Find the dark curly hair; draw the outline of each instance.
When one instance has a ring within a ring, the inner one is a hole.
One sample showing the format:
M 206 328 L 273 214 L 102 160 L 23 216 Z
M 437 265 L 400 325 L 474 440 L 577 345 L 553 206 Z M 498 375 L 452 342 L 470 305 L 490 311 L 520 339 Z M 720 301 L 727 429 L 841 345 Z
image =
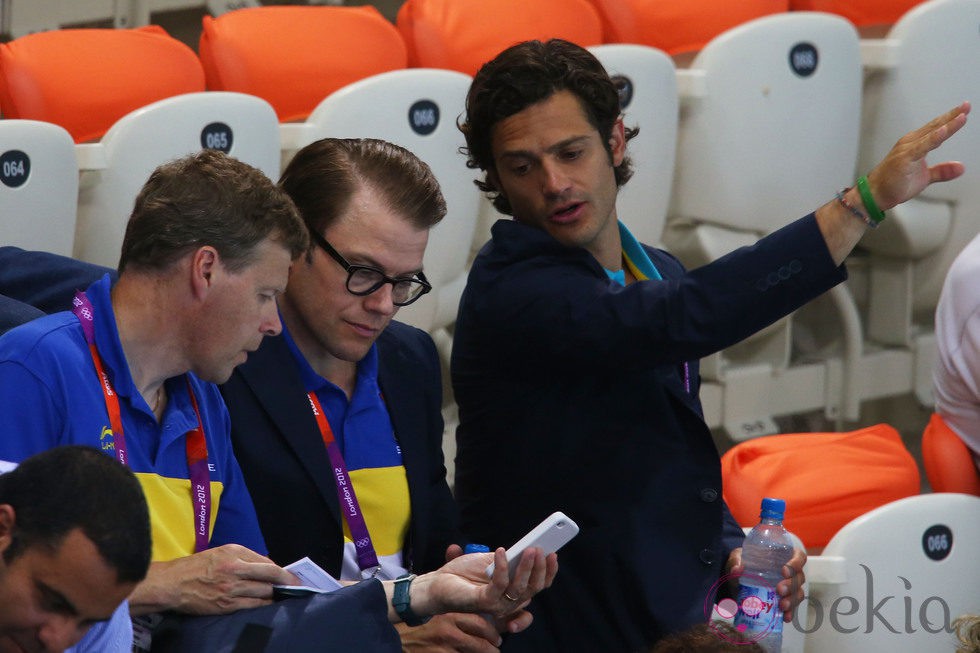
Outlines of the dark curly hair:
M 685 631 L 670 635 L 662 639 L 651 649 L 649 653 L 764 653 L 762 646 L 756 642 L 749 639 L 734 627 L 724 622 L 713 622 L 709 624 L 698 624 Z
M 619 94 L 616 86 L 595 56 L 586 49 L 562 39 L 552 39 L 545 42 L 536 40 L 520 43 L 505 50 L 481 67 L 470 86 L 466 101 L 466 119 L 458 126 L 465 136 L 466 146 L 461 151 L 468 156 L 467 167 L 488 171 L 494 168 L 491 146 L 493 128 L 501 121 L 563 90 L 571 91 L 579 100 L 590 124 L 598 131 L 611 159 L 610 140 L 615 123 L 621 114 Z M 474 182 L 483 191 L 488 193 L 495 207 L 502 213 L 513 214 L 509 201 L 488 177 Z M 622 162 L 614 171 L 617 185 L 622 186 L 633 175 L 630 158 L 625 156 Z M 638 128 L 626 128 L 625 133 L 627 141 L 638 133 Z
M 81 445 L 65 445 L 43 451 L 28 458 L 13 470 L 0 475 L 0 502 L 13 508 L 16 520 L 9 543 L 1 556 L 7 564 L 34 547 L 54 554 L 72 530 L 79 529 L 93 543 L 105 562 L 115 568 L 119 583 L 137 583 L 145 578 L 151 559 L 151 536 L 149 512 L 141 486 L 132 472 L 105 452 Z

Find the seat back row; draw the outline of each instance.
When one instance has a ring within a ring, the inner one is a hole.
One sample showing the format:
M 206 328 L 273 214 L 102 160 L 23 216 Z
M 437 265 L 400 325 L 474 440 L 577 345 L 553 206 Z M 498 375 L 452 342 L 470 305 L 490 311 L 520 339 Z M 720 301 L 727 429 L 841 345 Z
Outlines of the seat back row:
M 909 12 L 894 29 L 895 37 L 874 44 L 860 41 L 851 24 L 833 16 L 802 12 L 765 17 L 727 31 L 702 50 L 689 69 L 676 69 L 664 52 L 637 45 L 599 45 L 592 48 L 621 85 L 626 123 L 643 127 L 630 146 L 638 170 L 623 192 L 618 212 L 644 242 L 661 242 L 692 265 L 709 261 L 735 245 L 749 243 L 800 212 L 821 204 L 855 177 L 858 142 L 867 143 L 879 122 L 901 133 L 955 103 L 949 96 L 980 87 L 974 27 L 980 23 L 980 0 L 933 0 Z M 458 149 L 463 143 L 453 123 L 462 114 L 468 76 L 443 70 L 398 68 L 328 94 L 303 123 L 283 123 L 270 104 L 251 95 L 200 90 L 149 104 L 119 119 L 99 143 L 80 143 L 75 151 L 83 168 L 74 254 L 113 266 L 134 194 L 154 165 L 200 147 L 217 147 L 252 163 L 274 178 L 287 152 L 323 136 L 382 136 L 411 148 L 433 166 L 447 196 L 450 215 L 434 232 L 425 265 L 441 286 L 462 289 L 465 253 L 487 233 L 473 225 L 480 201 Z M 927 400 L 929 341 L 906 342 L 900 358 L 893 350 L 868 361 L 864 330 L 881 310 L 858 316 L 869 300 L 888 295 L 878 265 L 899 266 L 907 294 L 914 292 L 917 270 L 928 265 L 931 275 L 967 241 L 956 236 L 979 231 L 972 191 L 980 186 L 970 179 L 937 187 L 931 201 L 923 204 L 939 218 L 906 220 L 898 209 L 878 232 L 895 225 L 928 234 L 927 238 L 910 238 L 916 251 L 888 250 L 869 242 L 871 269 L 864 282 L 832 292 L 831 329 L 811 329 L 812 334 L 832 333 L 833 346 L 844 346 L 814 368 L 797 365 L 799 344 L 788 321 L 704 365 L 706 418 L 739 437 L 773 430 L 770 417 L 818 407 L 853 420 L 861 401 L 913 390 Z M 907 111 L 913 103 L 893 94 L 887 102 L 870 102 L 861 92 L 861 53 L 876 53 L 880 88 L 899 82 L 916 104 L 915 113 L 892 117 L 888 112 Z M 455 313 L 454 299 L 441 304 L 421 303 L 413 318 L 426 328 L 450 325 Z M 966 130 L 949 144 L 966 159 L 980 149 L 975 130 Z M 912 331 L 912 305 L 931 301 L 904 299 L 887 307 L 906 316 L 904 334 Z M 281 86 L 302 85 L 303 73 L 280 72 Z M 0 47 L 1 77 L 10 78 L 9 45 Z M 930 60 L 914 74 L 901 62 Z M 924 241 L 932 244 L 936 256 L 919 257 Z M 911 26 L 934 24 L 940 15 L 943 28 L 914 30 Z M 957 52 L 936 63 L 934 53 L 945 50 Z M 154 124 L 141 138 L 136 124 Z M 7 221 L 3 240 L 15 241 Z M 980 167 L 967 165 L 968 175 L 978 174 Z M 143 155 L 143 164 L 122 155 Z M 114 187 L 109 178 L 127 178 Z M 953 90 L 940 90 L 953 79 Z

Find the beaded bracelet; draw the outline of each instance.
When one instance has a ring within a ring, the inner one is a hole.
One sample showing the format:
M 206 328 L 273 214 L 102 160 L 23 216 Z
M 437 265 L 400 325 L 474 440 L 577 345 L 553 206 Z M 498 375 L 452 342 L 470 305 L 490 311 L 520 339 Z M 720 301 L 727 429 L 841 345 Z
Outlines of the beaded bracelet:
M 878 222 L 876 222 L 863 212 L 851 204 L 845 199 L 845 194 L 852 189 L 848 187 L 837 193 L 836 196 L 839 203 L 853 215 L 862 220 L 868 226 L 873 229 L 878 227 Z
M 876 223 L 880 223 L 885 217 L 885 213 L 877 205 L 874 199 L 869 186 L 867 176 L 861 176 L 857 181 L 857 187 L 864 205 L 868 212 L 870 218 Z

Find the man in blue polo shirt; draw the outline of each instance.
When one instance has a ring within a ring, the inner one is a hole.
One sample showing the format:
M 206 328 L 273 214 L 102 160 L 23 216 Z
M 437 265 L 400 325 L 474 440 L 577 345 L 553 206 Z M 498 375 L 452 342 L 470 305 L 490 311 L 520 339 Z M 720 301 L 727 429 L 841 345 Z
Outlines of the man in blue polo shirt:
M 295 583 L 294 576 L 269 561 L 253 508 L 229 443 L 227 411 L 213 383 L 225 380 L 266 335 L 280 332 L 275 298 L 285 287 L 291 262 L 309 242 L 290 200 L 257 170 L 212 150 L 159 167 L 138 196 L 122 250 L 119 281 L 113 286 L 108 274 L 76 297 L 75 310 L 44 317 L 6 333 L 0 341 L 0 395 L 6 408 L 0 414 L 0 459 L 16 461 L 63 443 L 95 445 L 125 463 L 136 474 L 152 509 L 153 565 L 129 600 L 134 614 L 173 610 L 190 613 L 225 613 L 270 602 L 273 583 Z
M 177 635 L 189 634 L 170 650 L 211 652 L 233 642 L 244 623 L 282 622 L 278 606 L 270 606 L 274 584 L 294 585 L 300 580 L 265 557 L 265 544 L 228 437 L 229 416 L 214 383 L 225 381 L 267 335 L 278 335 L 281 327 L 275 298 L 284 290 L 292 262 L 309 248 L 309 238 L 291 200 L 257 170 L 211 150 L 158 167 L 139 195 L 124 240 L 116 283 L 107 274 L 74 297 L 73 310 L 30 321 L 0 337 L 0 433 L 0 459 L 15 461 L 63 443 L 87 444 L 101 449 L 134 470 L 150 505 L 154 563 L 128 601 L 136 616 L 164 611 L 215 616 L 255 607 L 232 617 L 185 621 Z M 293 650 L 292 638 L 323 640 L 324 650 L 397 650 L 398 639 L 388 623 L 454 611 L 496 614 L 512 632 L 526 627 L 531 617 L 521 609 L 532 595 L 549 585 L 556 571 L 555 558 L 534 550 L 524 556 L 510 580 L 501 548 L 494 554 L 467 556 L 430 573 L 393 583 L 367 582 L 331 595 L 282 607 L 289 628 L 275 629 L 271 636 L 278 650 Z M 83 650 L 98 650 L 106 627 L 101 625 L 91 630 Z M 492 560 L 500 571 L 488 580 L 483 571 Z M 143 628 L 139 628 L 136 643 L 146 649 Z

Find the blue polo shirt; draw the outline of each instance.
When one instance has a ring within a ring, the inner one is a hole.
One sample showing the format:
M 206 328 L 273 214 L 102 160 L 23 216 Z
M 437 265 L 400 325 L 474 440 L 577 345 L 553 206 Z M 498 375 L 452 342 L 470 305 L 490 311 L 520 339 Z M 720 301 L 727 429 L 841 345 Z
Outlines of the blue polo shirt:
M 110 297 L 111 282 L 107 274 L 86 291 L 95 313 L 95 339 L 108 376 L 119 398 L 130 468 L 140 481 L 150 508 L 154 561 L 165 561 L 194 553 L 194 517 L 184 435 L 198 424 L 188 391 L 190 385 L 198 402 L 207 443 L 212 493 L 211 547 L 235 542 L 265 555 L 266 549 L 253 507 L 231 447 L 229 414 L 216 387 L 188 373 L 166 381 L 169 399 L 162 421 L 158 423 L 134 384 L 119 337 Z M 113 456 L 113 436 L 102 389 L 79 320 L 69 311 L 37 319 L 0 336 L 0 447 L 0 459 L 19 461 L 35 453 L 63 444 L 80 444 L 98 447 Z
M 314 371 L 300 351 L 283 322 L 283 337 L 295 361 L 305 390 L 315 392 L 343 454 L 345 463 L 381 566 L 380 578 L 395 578 L 407 571 L 403 558 L 403 550 L 411 515 L 409 489 L 401 452 L 378 381 L 378 349 L 375 343 L 363 359 L 357 363 L 355 388 L 349 400 L 343 390 Z M 344 523 L 344 555 L 341 572 L 341 580 L 357 580 L 363 576 L 357 564 L 356 553 L 348 525 Z
M 640 244 L 624 224 L 619 221 L 618 228 L 621 240 L 623 257 L 625 264 L 637 280 L 662 280 L 660 273 Z M 610 279 L 621 286 L 625 286 L 625 270 L 612 271 L 603 268 Z

